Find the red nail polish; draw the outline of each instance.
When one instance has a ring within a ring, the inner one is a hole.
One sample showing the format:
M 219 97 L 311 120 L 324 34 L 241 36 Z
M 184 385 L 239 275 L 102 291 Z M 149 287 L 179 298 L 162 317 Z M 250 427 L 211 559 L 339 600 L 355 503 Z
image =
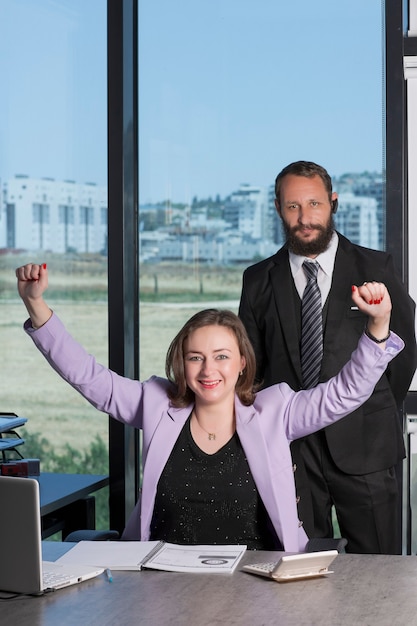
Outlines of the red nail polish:
M 43 269 L 46 269 L 47 268 L 47 264 L 45 263 L 43 263 L 42 266 Z
M 354 292 L 356 288 L 355 284 L 354 286 L 353 284 L 351 287 L 352 292 Z

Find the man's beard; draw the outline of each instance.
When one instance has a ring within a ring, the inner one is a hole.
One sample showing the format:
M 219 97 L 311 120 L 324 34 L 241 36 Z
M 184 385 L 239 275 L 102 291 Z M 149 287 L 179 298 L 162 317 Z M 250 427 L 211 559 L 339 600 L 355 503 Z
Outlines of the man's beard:
M 333 217 L 331 216 L 329 219 L 327 226 L 317 225 L 310 225 L 318 234 L 315 240 L 306 242 L 299 239 L 296 235 L 297 231 L 301 230 L 301 226 L 289 227 L 283 219 L 282 221 L 282 225 L 288 247 L 290 251 L 299 256 L 315 256 L 327 250 L 335 228 Z

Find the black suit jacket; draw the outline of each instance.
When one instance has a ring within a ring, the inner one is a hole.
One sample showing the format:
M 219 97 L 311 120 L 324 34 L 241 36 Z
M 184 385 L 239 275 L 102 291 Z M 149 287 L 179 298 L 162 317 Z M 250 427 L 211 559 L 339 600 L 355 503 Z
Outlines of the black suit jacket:
M 406 347 L 390 364 L 387 371 L 379 381 L 371 398 L 353 413 L 324 430 L 330 452 L 335 463 L 344 473 L 361 475 L 392 467 L 405 456 L 402 428 L 397 409 L 404 400 L 417 364 L 417 356 L 414 320 L 415 306 L 394 269 L 392 257 L 386 253 L 357 246 L 339 234 L 339 240 L 330 292 L 323 311 L 324 321 L 324 352 L 320 380 L 324 381 L 336 374 L 349 359 L 365 326 L 366 316 L 352 308 L 351 286 L 374 280 L 385 283 L 393 301 L 391 328 L 405 341 Z M 248 268 L 244 273 L 239 315 L 247 330 L 256 354 L 259 379 L 264 387 L 284 381 L 297 391 L 301 387 L 300 338 L 301 316 L 301 303 L 292 277 L 287 250 L 285 246 L 273 256 Z

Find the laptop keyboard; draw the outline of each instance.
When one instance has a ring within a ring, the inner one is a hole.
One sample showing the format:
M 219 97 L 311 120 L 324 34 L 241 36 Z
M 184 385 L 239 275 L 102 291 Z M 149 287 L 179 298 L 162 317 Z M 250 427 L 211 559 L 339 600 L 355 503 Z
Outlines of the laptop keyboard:
M 263 563 L 251 564 L 247 567 L 255 571 L 268 573 L 272 573 L 277 564 L 277 562 L 270 562 L 268 563 Z
M 43 572 L 43 589 L 53 588 L 57 588 L 69 585 L 74 577 L 67 574 L 67 573 L 63 574 L 59 572 L 48 571 L 50 572 Z

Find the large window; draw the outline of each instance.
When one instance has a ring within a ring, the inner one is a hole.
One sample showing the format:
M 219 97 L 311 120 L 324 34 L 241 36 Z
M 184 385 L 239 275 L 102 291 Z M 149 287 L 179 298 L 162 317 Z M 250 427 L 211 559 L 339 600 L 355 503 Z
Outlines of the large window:
M 63 0 L 58 3 L 47 0 L 3 0 L 0 9 L 0 73 L 2 80 L 2 96 L 0 100 L 0 177 L 1 193 L 0 216 L 0 341 L 2 356 L 2 373 L 0 379 L 1 411 L 13 412 L 28 418 L 22 454 L 41 457 L 41 469 L 101 473 L 107 470 L 107 418 L 99 414 L 59 378 L 49 367 L 21 330 L 27 312 L 17 297 L 14 267 L 27 262 L 47 262 L 51 274 L 47 301 L 80 342 L 102 362 L 107 364 L 107 171 L 106 0 Z
M 277 173 L 289 162 L 301 159 L 322 163 L 333 177 L 334 186 L 340 195 L 336 226 L 354 242 L 373 248 L 385 248 L 384 180 L 383 11 L 380 0 L 335 2 L 331 0 L 285 2 L 254 0 L 199 1 L 139 0 L 139 185 L 140 217 L 141 377 L 163 372 L 165 350 L 174 333 L 192 312 L 212 302 L 237 310 L 243 268 L 275 252 L 282 243 L 282 234 L 273 204 L 272 186 Z
M 194 311 L 213 304 L 237 310 L 243 268 L 275 251 L 283 240 L 272 202 L 271 187 L 278 171 L 290 161 L 309 158 L 328 168 L 340 197 L 337 226 L 354 241 L 373 247 L 385 248 L 384 185 L 384 72 L 383 11 L 380 0 L 278 2 L 274 0 L 139 0 L 139 130 L 140 378 L 163 372 L 165 353 L 173 334 Z M 21 331 L 25 311 L 15 294 L 14 266 L 32 260 L 47 261 L 51 275 L 48 301 L 78 339 L 103 362 L 107 364 L 107 252 L 116 239 L 114 229 L 107 233 L 106 28 L 106 0 L 63 0 L 56 4 L 46 0 L 3 0 L 0 11 L 0 69 L 3 87 L 0 102 L 0 283 L 1 297 L 0 338 L 4 363 L 0 386 L 3 411 L 14 411 L 29 418 L 27 433 L 52 440 L 55 451 L 66 452 L 66 445 L 88 451 L 98 435 L 106 443 L 107 421 L 53 374 Z M 122 298 L 111 297 L 110 316 L 120 323 L 128 307 Z M 127 170 L 132 154 L 113 154 L 112 176 L 120 161 Z M 113 77 L 123 76 L 124 95 L 131 96 L 132 82 L 121 72 L 109 70 Z M 134 7 L 136 0 L 108 0 L 109 7 Z M 113 218 L 126 198 L 112 198 Z M 123 239 L 119 257 L 125 261 L 124 250 L 135 245 Z M 115 337 L 109 352 L 123 345 L 123 338 Z M 113 458 L 120 456 L 119 442 L 112 441 Z M 120 133 L 125 139 L 136 127 L 134 123 Z M 122 95 L 112 110 L 123 111 Z

